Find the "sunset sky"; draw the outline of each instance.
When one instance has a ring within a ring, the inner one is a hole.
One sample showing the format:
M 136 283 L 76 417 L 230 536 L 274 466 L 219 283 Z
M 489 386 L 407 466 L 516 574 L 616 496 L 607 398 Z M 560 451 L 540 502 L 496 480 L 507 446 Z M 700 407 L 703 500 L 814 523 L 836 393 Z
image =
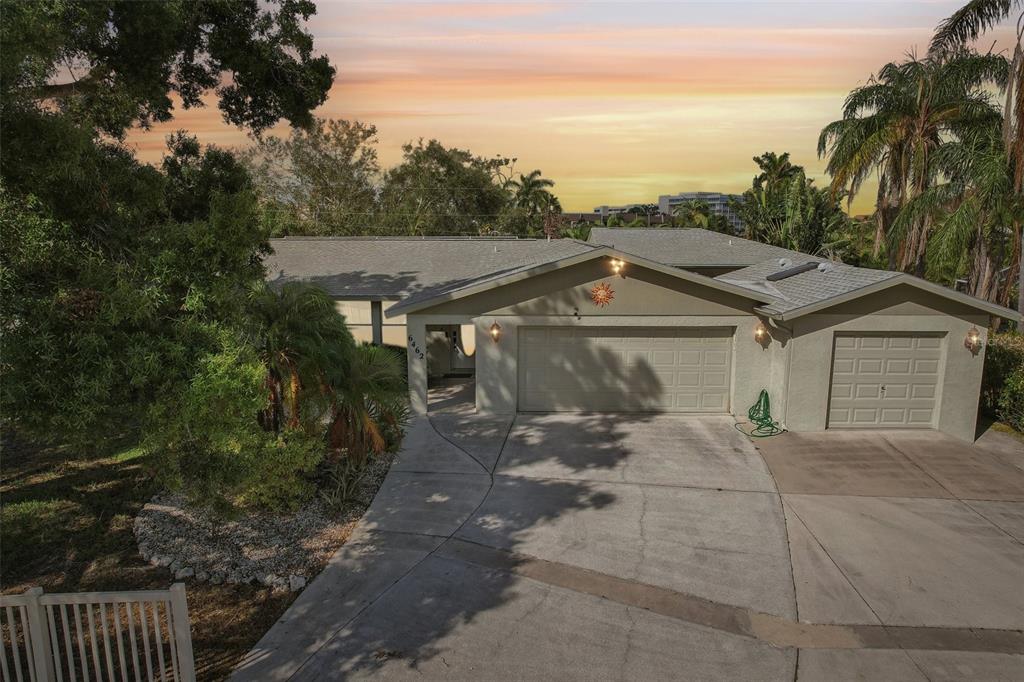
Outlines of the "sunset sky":
M 423 136 L 482 155 L 513 155 L 522 173 L 537 168 L 556 182 L 555 191 L 566 211 L 589 210 L 597 205 L 656 201 L 659 194 L 698 190 L 739 192 L 748 187 L 756 170 L 750 158 L 767 150 L 785 151 L 817 177 L 824 165 L 816 158 L 816 137 L 824 124 L 838 117 L 844 96 L 880 66 L 914 49 L 923 54 L 935 25 L 962 2 L 606 2 L 319 2 L 318 13 L 310 23 L 318 51 L 328 54 L 338 74 L 320 116 L 362 120 L 378 126 L 380 161 L 385 168 L 399 160 L 401 143 Z M 223 123 L 216 107 L 179 113 L 171 124 L 129 137 L 145 161 L 159 161 L 166 133 L 182 127 L 199 135 L 201 141 L 229 146 L 246 145 L 246 134 Z M 870 211 L 874 188 L 868 186 L 852 207 L 854 212 Z

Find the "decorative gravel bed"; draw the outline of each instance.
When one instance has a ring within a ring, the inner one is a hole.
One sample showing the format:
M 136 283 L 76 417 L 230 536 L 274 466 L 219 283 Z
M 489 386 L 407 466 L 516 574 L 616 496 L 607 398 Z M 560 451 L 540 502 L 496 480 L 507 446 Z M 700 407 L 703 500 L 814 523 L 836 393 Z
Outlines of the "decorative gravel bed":
M 385 455 L 370 462 L 355 497 L 340 511 L 333 513 L 317 498 L 296 512 L 288 515 L 250 515 L 228 520 L 188 504 L 183 496 L 175 494 L 159 494 L 143 507 L 134 522 L 134 531 L 141 556 L 152 565 L 169 567 L 176 579 L 190 579 L 217 584 L 225 582 L 243 584 L 257 582 L 276 589 L 301 590 L 345 541 L 381 486 L 393 456 Z

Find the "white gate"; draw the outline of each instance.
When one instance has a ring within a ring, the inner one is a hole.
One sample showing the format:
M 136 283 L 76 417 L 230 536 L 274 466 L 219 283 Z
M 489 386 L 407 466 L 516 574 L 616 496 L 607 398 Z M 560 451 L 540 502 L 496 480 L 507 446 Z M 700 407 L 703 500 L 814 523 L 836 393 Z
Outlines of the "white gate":
M 3 682 L 62 682 L 169 680 L 176 682 L 194 682 L 195 674 L 188 613 L 184 584 L 176 583 L 166 590 L 87 593 L 44 594 L 41 588 L 33 588 L 21 595 L 0 597 L 0 627 L 3 649 L 0 663 Z

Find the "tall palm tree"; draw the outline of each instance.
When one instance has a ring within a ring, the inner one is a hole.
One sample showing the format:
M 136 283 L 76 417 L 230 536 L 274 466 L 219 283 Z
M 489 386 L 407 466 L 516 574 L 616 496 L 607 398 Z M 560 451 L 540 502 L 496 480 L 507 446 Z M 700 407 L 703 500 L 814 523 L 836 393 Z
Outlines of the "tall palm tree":
M 1021 45 L 1024 34 L 1024 12 L 1017 14 L 1014 51 L 1008 77 L 1004 89 L 1004 99 L 1002 133 L 1003 142 L 1013 172 L 1012 193 L 1019 198 L 1024 194 L 1024 91 L 1024 50 Z M 1021 9 L 1022 0 L 971 0 L 965 6 L 941 22 L 934 35 L 930 48 L 932 54 L 941 54 L 960 49 Z M 1024 243 L 1021 220 L 1015 219 L 1012 225 L 1014 244 L 1011 255 L 1010 270 L 997 297 L 1001 303 L 1008 304 L 1011 288 L 1016 278 L 1018 287 L 1018 310 L 1024 313 Z
M 757 178 L 761 183 L 771 185 L 788 180 L 803 171 L 803 167 L 795 165 L 790 162 L 790 152 L 785 152 L 779 155 L 774 152 L 769 151 L 753 159 L 761 171 Z
M 388 444 L 387 433 L 399 430 L 408 413 L 408 394 L 403 363 L 392 349 L 376 346 L 362 345 L 355 348 L 344 364 L 337 367 L 330 373 L 331 409 L 331 423 L 328 433 L 329 446 L 335 458 L 346 456 L 357 465 L 362 465 L 369 456 L 384 453 Z
M 277 289 L 262 283 L 253 289 L 250 299 L 250 308 L 255 325 L 254 335 L 260 358 L 267 368 L 266 384 L 270 397 L 270 405 L 259 420 L 266 430 L 280 431 L 287 413 L 289 427 L 299 427 L 304 390 L 308 387 L 321 387 L 328 372 L 344 365 L 355 349 L 355 342 L 333 300 L 323 289 L 307 283 L 290 282 Z
M 921 215 L 932 215 L 936 229 L 928 247 L 930 268 L 948 273 L 947 278 L 955 277 L 965 269 L 967 273 L 968 293 L 986 300 L 998 301 L 1005 278 L 1000 277 L 1000 267 L 1015 248 L 1013 224 L 1020 224 L 1023 200 L 1012 191 L 1013 174 L 999 126 L 993 125 L 944 144 L 935 154 L 934 161 L 945 181 L 930 188 L 908 204 L 897 219 L 897 223 L 913 220 Z
M 932 185 L 936 176 L 931 156 L 947 138 L 977 126 L 990 123 L 999 116 L 985 89 L 987 83 L 1006 83 L 1007 60 L 997 55 L 961 51 L 939 57 L 909 58 L 904 62 L 887 64 L 865 85 L 851 92 L 844 105 L 843 118 L 827 125 L 819 135 L 818 154 L 828 157 L 827 170 L 832 176 L 832 191 L 837 193 L 846 189 L 850 201 L 871 174 L 877 172 L 880 177 L 877 245 L 884 239 L 890 244 L 890 265 L 920 275 L 924 273 L 927 242 L 931 230 L 930 217 L 926 214 L 894 231 L 888 223 L 894 211 L 920 195 Z
M 512 200 L 515 207 L 526 210 L 532 214 L 552 212 L 562 212 L 558 199 L 548 190 L 556 184 L 551 180 L 542 177 L 542 173 L 538 168 L 525 175 L 520 174 L 519 180 L 510 180 L 508 185 L 513 194 Z

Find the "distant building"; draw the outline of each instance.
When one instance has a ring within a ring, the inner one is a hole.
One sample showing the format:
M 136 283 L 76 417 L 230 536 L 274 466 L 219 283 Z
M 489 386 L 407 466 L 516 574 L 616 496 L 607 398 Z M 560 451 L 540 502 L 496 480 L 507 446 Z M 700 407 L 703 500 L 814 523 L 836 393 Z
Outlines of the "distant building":
M 727 219 L 737 233 L 742 232 L 744 228 L 743 223 L 729 205 L 729 199 L 741 199 L 740 195 L 733 195 L 714 192 L 683 192 L 672 195 L 660 195 L 658 203 L 660 212 L 667 215 L 672 215 L 676 207 L 684 203 L 699 200 L 707 202 L 714 214 L 721 215 Z
M 629 204 L 631 205 L 616 206 L 602 205 L 594 208 L 593 212 L 603 217 L 607 217 L 611 215 L 627 213 L 637 204 Z

